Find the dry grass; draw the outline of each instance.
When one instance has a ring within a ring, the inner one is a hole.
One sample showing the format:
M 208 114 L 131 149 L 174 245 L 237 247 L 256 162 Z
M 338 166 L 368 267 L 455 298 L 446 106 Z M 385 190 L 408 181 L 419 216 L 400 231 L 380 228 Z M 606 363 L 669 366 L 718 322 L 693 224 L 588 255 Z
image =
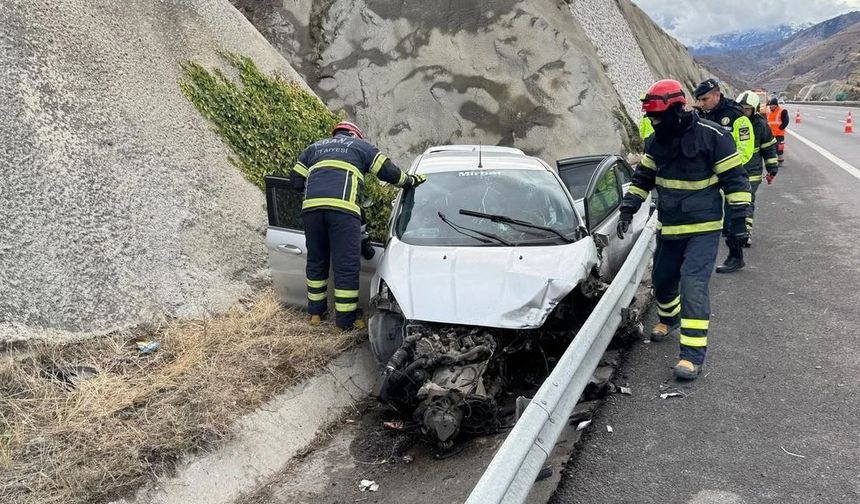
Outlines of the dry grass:
M 256 407 L 278 391 L 317 372 L 323 364 L 355 343 L 357 335 L 341 333 L 331 326 L 310 329 L 303 315 L 282 308 L 273 292 L 266 291 L 222 317 L 197 322 L 177 321 L 147 332 L 146 337 L 161 342 L 161 349 L 152 355 L 140 355 L 133 340 L 144 334 L 124 334 L 74 345 L 35 347 L 25 356 L 0 365 L 0 502 L 5 504 L 58 503 L 68 504 L 105 502 L 131 492 L 160 473 L 169 472 L 181 455 L 200 449 L 226 436 L 235 417 Z M 99 370 L 96 376 L 72 386 L 50 376 L 51 371 L 76 365 L 89 365 Z

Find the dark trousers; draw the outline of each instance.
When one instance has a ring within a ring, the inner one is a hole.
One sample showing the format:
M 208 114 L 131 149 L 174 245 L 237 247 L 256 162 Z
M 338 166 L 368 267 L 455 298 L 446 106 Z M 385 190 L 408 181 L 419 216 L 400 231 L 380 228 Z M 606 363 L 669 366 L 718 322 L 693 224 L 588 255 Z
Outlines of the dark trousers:
M 785 136 L 776 136 L 777 143 L 778 165 L 782 165 L 784 161 Z
M 760 182 L 750 182 L 751 194 L 751 203 L 748 209 L 748 213 L 746 219 L 747 229 L 750 233 L 752 231 L 754 220 L 755 207 L 756 199 L 756 194 L 757 190 L 761 184 Z
M 335 210 L 320 209 L 303 212 L 303 218 L 307 251 L 307 262 L 306 271 L 308 291 L 308 313 L 322 315 L 327 312 L 327 282 L 330 266 L 334 273 L 335 293 L 336 325 L 345 328 L 350 328 L 355 324 L 359 293 L 360 253 L 361 241 L 361 222 L 358 216 Z
M 732 229 L 732 225 L 734 221 L 733 216 L 735 215 L 735 211 L 728 203 L 724 203 L 724 217 L 722 233 L 725 238 L 725 242 L 729 252 L 729 256 L 743 259 L 743 247 L 744 243 L 734 238 L 735 234 Z M 745 224 L 749 222 L 750 215 L 749 211 L 749 207 L 747 207 L 747 215 Z
M 700 366 L 704 361 L 706 351 L 710 312 L 709 299 L 709 282 L 716 259 L 719 245 L 719 232 L 713 232 L 687 238 L 667 240 L 658 235 L 652 274 L 652 280 L 658 305 L 658 314 L 661 322 L 670 326 L 678 325 L 680 317 L 680 357 Z

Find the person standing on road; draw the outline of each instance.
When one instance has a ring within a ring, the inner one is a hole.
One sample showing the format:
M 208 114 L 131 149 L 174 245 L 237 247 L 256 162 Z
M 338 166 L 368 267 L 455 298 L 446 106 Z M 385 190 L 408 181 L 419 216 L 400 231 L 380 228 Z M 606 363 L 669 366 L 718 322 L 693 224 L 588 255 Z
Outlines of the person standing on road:
M 789 115 L 788 111 L 782 108 L 777 97 L 772 97 L 768 103 L 769 112 L 768 117 L 768 122 L 773 135 L 777 141 L 778 163 L 780 167 L 784 161 L 784 151 L 785 131 L 789 123 Z
M 685 109 L 687 100 L 679 82 L 674 80 L 660 80 L 651 86 L 641 107 L 651 120 L 656 132 L 646 141 L 643 157 L 634 173 L 632 183 L 621 204 L 621 215 L 617 227 L 619 239 L 629 230 L 632 219 L 651 190 L 656 187 L 659 197 L 658 206 L 657 243 L 652 274 L 660 321 L 650 334 L 653 341 L 661 341 L 680 327 L 680 356 L 673 374 L 682 379 L 695 379 L 700 373 L 705 357 L 710 314 L 709 297 L 709 281 L 717 256 L 720 232 L 723 227 L 723 192 L 729 205 L 733 229 L 744 229 L 744 221 L 751 198 L 748 180 L 742 160 L 731 135 L 716 124 L 700 118 L 697 113 Z
M 740 156 L 742 164 L 748 164 L 753 154 L 755 140 L 751 121 L 744 113 L 742 107 L 733 100 L 724 96 L 721 92 L 719 84 L 715 79 L 708 79 L 699 84 L 694 93 L 702 112 L 702 118 L 717 123 L 733 138 Z M 730 229 L 735 221 L 729 221 L 724 233 L 729 253 L 723 264 L 716 269 L 717 273 L 729 273 L 741 269 L 745 264 L 743 258 L 743 247 L 747 240 L 745 221 L 742 229 Z
M 402 188 L 414 187 L 426 181 L 426 176 L 408 174 L 402 171 L 374 146 L 365 140 L 362 130 L 352 122 L 342 121 L 333 128 L 332 137 L 313 143 L 302 152 L 292 170 L 290 179 L 294 188 L 304 192 L 302 214 L 307 250 L 306 276 L 308 291 L 308 309 L 311 325 L 318 325 L 327 311 L 327 284 L 330 265 L 335 275 L 335 295 L 336 325 L 343 329 L 364 328 L 364 321 L 357 317 L 361 247 L 361 208 L 359 204 L 363 191 L 365 175 L 370 174 Z
M 777 152 L 776 148 L 777 142 L 773 135 L 766 119 L 758 113 L 760 102 L 760 96 L 752 91 L 745 91 L 738 96 L 736 101 L 742 106 L 744 113 L 751 121 L 753 128 L 753 134 L 755 142 L 753 155 L 749 162 L 744 166 L 748 175 L 751 188 L 751 202 L 746 220 L 748 236 L 744 247 L 751 247 L 751 237 L 754 220 L 756 193 L 759 186 L 762 182 L 763 165 L 768 172 L 767 179 L 769 184 L 778 173 Z

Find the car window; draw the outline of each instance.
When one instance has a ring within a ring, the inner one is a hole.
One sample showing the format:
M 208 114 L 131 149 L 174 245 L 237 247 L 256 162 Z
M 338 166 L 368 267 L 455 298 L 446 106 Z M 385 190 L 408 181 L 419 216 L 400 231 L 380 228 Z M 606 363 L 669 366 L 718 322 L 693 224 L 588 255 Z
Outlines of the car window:
M 595 191 L 588 199 L 587 203 L 588 219 L 589 225 L 593 228 L 609 216 L 620 204 L 621 198 L 616 171 L 614 167 L 605 171 L 596 182 Z
M 289 177 L 267 176 L 265 180 L 266 186 L 266 195 L 268 219 L 269 226 L 294 230 L 303 230 L 303 222 L 301 216 L 302 194 L 291 187 Z
M 559 175 L 573 198 L 576 200 L 584 198 L 593 170 L 583 167 L 571 167 L 559 170 Z M 593 168 L 595 166 L 590 164 L 589 168 Z
M 616 161 L 615 167 L 621 185 L 627 184 L 632 182 L 632 171 L 629 167 L 622 163 Z
M 558 179 L 549 171 L 527 170 L 498 170 L 485 169 L 444 172 L 428 174 L 426 182 L 417 188 L 404 190 L 395 222 L 395 234 L 403 242 L 416 245 L 465 246 L 501 245 L 479 233 L 492 234 L 517 245 L 567 243 L 549 231 L 459 214 L 460 209 L 504 216 L 555 229 L 571 239 L 575 238 L 579 223 L 571 201 Z M 439 213 L 443 214 L 450 224 L 440 218 Z

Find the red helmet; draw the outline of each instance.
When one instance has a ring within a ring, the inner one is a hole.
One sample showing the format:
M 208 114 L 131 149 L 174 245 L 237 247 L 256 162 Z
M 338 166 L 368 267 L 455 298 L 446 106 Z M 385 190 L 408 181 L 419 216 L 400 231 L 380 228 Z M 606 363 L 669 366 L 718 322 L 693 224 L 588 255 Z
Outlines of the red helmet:
M 679 81 L 669 79 L 665 79 L 655 82 L 649 89 L 642 101 L 642 110 L 647 113 L 651 113 L 662 112 L 666 110 L 672 105 L 676 103 L 686 104 L 687 101 L 683 90 Z
M 351 122 L 347 121 L 341 121 L 334 127 L 332 131 L 332 136 L 339 131 L 347 131 L 351 133 L 360 139 L 364 139 L 364 135 L 362 131 L 358 126 Z

